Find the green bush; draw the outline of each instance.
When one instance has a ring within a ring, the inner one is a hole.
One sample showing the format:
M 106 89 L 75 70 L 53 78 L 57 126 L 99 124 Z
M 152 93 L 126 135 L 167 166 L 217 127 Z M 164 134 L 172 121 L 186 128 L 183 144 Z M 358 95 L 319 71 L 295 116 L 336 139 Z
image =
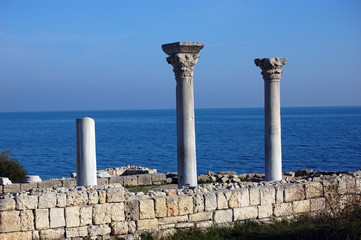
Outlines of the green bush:
M 26 177 L 27 173 L 23 166 L 14 158 L 10 156 L 11 151 L 0 151 L 0 177 L 7 177 L 14 183 L 21 183 L 24 179 Z

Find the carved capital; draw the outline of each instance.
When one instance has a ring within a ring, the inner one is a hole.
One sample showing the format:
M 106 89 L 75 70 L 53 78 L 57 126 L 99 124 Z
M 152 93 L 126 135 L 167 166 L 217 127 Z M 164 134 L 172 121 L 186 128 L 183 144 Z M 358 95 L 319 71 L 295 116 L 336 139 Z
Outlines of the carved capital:
M 176 80 L 187 77 L 193 77 L 193 69 L 198 60 L 200 56 L 198 54 L 178 53 L 177 54 L 173 54 L 167 58 L 167 62 L 173 66 L 173 71 L 175 74 Z
M 254 61 L 256 65 L 257 66 L 261 68 L 264 81 L 265 80 L 280 80 L 282 72 L 281 67 L 286 64 L 287 58 L 263 58 L 261 59 L 255 59 Z

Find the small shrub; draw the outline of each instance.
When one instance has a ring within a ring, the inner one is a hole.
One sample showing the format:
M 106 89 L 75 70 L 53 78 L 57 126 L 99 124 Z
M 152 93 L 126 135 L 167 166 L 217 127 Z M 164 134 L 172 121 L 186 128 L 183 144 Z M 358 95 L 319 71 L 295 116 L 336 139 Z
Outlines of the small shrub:
M 24 179 L 26 177 L 27 173 L 23 166 L 14 158 L 10 156 L 11 151 L 0 151 L 0 177 L 7 177 L 14 183 L 21 183 Z

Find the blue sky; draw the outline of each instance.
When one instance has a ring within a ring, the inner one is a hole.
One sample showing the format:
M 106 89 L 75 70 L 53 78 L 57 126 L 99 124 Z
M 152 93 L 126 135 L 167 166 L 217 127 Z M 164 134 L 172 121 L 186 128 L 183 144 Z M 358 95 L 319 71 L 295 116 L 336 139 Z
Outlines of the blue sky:
M 45 0 L 0 0 L 0 111 L 112 110 L 123 109 L 164 109 L 175 108 L 175 81 L 171 66 L 166 61 L 166 55 L 161 49 L 161 44 L 179 41 L 203 42 L 206 46 L 200 53 L 200 58 L 194 70 L 195 108 L 220 108 L 263 107 L 263 82 L 260 69 L 254 65 L 254 58 L 271 57 L 288 57 L 281 80 L 281 103 L 283 107 L 298 106 L 344 106 L 361 105 L 361 1 L 307 0 L 292 0 L 274 1 L 268 0 L 186 1 L 157 0 L 151 1 L 132 0 L 127 1 Z

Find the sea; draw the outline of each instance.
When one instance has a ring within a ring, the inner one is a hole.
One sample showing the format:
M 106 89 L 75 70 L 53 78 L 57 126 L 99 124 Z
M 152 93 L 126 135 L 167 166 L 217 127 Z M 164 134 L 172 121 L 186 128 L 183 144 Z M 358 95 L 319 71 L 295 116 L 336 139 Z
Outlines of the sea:
M 161 172 L 177 172 L 176 110 L 130 110 L 108 111 L 74 111 L 52 112 L 0 112 L 0 150 L 12 150 L 11 156 L 17 159 L 25 168 L 29 175 L 39 175 L 43 180 L 53 178 L 69 177 L 72 172 L 76 172 L 76 118 L 89 117 L 95 119 L 96 137 L 97 170 L 101 169 L 132 165 L 154 168 Z M 283 171 L 292 171 L 309 168 L 326 171 L 354 171 L 361 168 L 361 107 L 290 107 L 281 109 Z M 209 171 L 235 171 L 239 174 L 244 173 L 264 173 L 264 108 L 244 108 L 240 109 L 195 109 L 196 133 L 197 165 L 198 175 Z

